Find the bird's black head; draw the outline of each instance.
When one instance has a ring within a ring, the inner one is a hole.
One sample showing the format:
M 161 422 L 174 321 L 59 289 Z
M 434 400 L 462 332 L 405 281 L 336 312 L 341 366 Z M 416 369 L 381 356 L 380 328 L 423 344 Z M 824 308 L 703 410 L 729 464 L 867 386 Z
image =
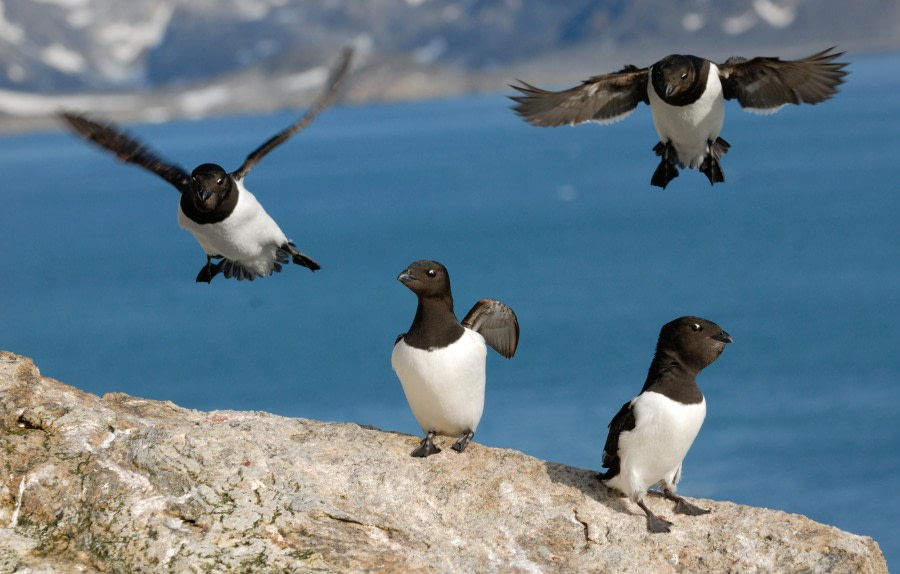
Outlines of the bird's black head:
M 190 192 L 190 199 L 196 209 L 201 212 L 209 212 L 215 209 L 234 191 L 235 185 L 234 179 L 219 165 L 207 163 L 201 165 L 194 169 L 191 175 Z
M 698 372 L 716 360 L 722 353 L 726 344 L 734 342 L 729 334 L 716 324 L 710 321 L 698 317 L 686 316 L 673 320 L 662 327 L 657 346 L 657 353 L 664 352 L 673 356 L 682 364 Z
M 396 278 L 421 298 L 450 299 L 452 302 L 449 274 L 446 268 L 438 262 L 429 260 L 420 260 L 412 263 Z
M 707 76 L 709 71 L 709 62 L 695 56 L 675 55 L 669 55 L 653 65 L 651 72 L 651 82 L 656 93 L 662 100 L 671 105 L 680 106 L 692 103 L 698 99 L 705 89 Z

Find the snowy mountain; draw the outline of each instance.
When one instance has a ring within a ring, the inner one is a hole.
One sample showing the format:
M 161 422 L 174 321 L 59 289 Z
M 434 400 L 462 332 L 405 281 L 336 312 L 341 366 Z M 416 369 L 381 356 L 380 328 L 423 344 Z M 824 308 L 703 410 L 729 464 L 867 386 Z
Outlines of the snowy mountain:
M 642 66 L 671 51 L 699 53 L 714 58 L 786 48 L 785 56 L 797 56 L 833 45 L 858 51 L 900 49 L 900 4 L 894 0 L 862 0 L 851 5 L 834 0 L 684 0 L 661 3 L 654 0 L 566 0 L 318 0 L 0 0 L 0 129 L 42 116 L 63 104 L 80 104 L 124 114 L 138 102 L 144 116 L 193 115 L 304 104 L 343 45 L 357 46 L 356 72 L 347 97 L 356 100 L 429 97 L 475 90 L 500 89 L 517 71 L 568 83 L 586 73 L 597 73 L 631 62 Z M 194 108 L 182 101 L 193 92 Z

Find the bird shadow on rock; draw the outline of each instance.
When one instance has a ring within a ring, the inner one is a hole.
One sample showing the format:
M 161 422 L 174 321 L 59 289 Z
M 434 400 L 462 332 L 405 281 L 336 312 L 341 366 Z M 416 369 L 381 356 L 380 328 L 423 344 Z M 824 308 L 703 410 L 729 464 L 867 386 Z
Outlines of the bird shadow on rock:
M 617 491 L 603 485 L 597 477 L 597 472 L 573 467 L 558 463 L 546 462 L 544 464 L 548 477 L 554 482 L 581 490 L 584 494 L 616 512 L 629 515 L 635 514 L 628 504 L 628 498 Z

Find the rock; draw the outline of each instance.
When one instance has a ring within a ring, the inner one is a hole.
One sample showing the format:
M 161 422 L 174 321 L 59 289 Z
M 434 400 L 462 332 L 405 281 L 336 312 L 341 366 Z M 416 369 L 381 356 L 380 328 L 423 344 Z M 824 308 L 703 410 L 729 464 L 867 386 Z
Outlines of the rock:
M 797 515 L 709 500 L 698 501 L 713 512 L 701 517 L 672 516 L 670 503 L 657 496 L 647 499 L 652 509 L 676 522 L 671 534 L 649 535 L 640 509 L 598 484 L 594 472 L 539 460 L 512 450 L 471 445 L 462 456 L 449 449 L 425 460 L 409 457 L 419 438 L 358 425 L 285 418 L 261 412 L 201 412 L 117 393 L 98 397 L 41 376 L 30 359 L 0 351 L 0 471 L 0 572 L 296 572 L 321 571 L 448 572 L 784 572 L 887 573 L 886 562 L 876 542 Z

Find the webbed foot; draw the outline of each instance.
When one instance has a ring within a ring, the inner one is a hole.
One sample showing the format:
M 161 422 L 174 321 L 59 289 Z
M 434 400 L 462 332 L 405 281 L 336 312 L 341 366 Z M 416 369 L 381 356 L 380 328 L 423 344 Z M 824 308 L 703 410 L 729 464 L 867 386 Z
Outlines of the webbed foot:
M 203 282 L 210 283 L 213 278 L 222 271 L 222 269 L 225 259 L 222 260 L 213 265 L 212 259 L 220 256 L 207 256 L 207 263 L 202 267 L 195 280 L 197 282 Z
M 656 154 L 662 158 L 651 179 L 651 185 L 665 189 L 669 182 L 680 175 L 676 166 L 677 159 L 677 155 L 670 143 L 663 144 L 662 142 L 658 142 L 653 149 Z
M 676 513 L 694 516 L 709 514 L 711 511 L 707 509 L 703 509 L 689 503 L 685 499 L 681 498 L 676 504 L 675 509 Z
M 429 432 L 416 449 L 412 451 L 411 456 L 416 457 L 421 457 L 423 458 L 441 452 L 441 449 L 434 444 L 433 439 L 437 433 Z
M 727 152 L 730 147 L 729 143 L 720 137 L 714 142 L 708 142 L 709 153 L 704 159 L 699 168 L 699 171 L 707 176 L 711 185 L 725 181 L 724 174 L 719 163 L 719 159 Z
M 467 433 L 452 445 L 452 449 L 460 453 L 464 451 L 475 434 L 471 431 Z
M 677 495 L 671 490 L 668 488 L 663 488 L 663 495 L 670 500 L 676 502 L 676 505 L 674 511 L 679 514 L 683 514 L 692 516 L 696 516 L 710 513 L 712 511 L 700 508 L 690 503 L 682 497 Z
M 646 514 L 647 526 L 648 531 L 652 533 L 659 533 L 670 532 L 670 527 L 672 523 L 653 514 L 642 501 L 638 501 L 637 503 Z
M 282 263 L 286 263 L 289 255 L 293 263 L 306 267 L 312 271 L 315 271 L 321 268 L 318 263 L 308 256 L 296 250 L 295 245 L 289 241 L 280 247 L 276 254 L 276 260 Z

